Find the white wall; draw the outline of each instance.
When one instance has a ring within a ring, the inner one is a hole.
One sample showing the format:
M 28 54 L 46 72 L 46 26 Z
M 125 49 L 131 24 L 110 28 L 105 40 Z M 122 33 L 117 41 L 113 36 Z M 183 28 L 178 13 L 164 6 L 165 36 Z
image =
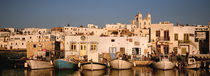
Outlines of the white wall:
M 85 40 L 81 40 L 81 36 L 66 36 L 65 39 L 65 49 L 66 55 L 65 53 L 66 57 L 68 55 L 79 55 L 79 43 L 83 42 L 87 43 L 87 55 L 90 51 L 90 44 L 91 42 L 95 42 L 98 43 L 97 46 L 97 53 L 101 54 L 102 53 L 109 53 L 109 48 L 111 47 L 115 47 L 117 48 L 117 52 L 120 51 L 120 48 L 123 47 L 125 48 L 125 53 L 129 55 L 133 54 L 132 53 L 132 48 L 140 48 L 141 50 L 141 54 L 145 54 L 144 51 L 144 50 L 148 50 L 149 53 L 151 53 L 150 49 L 147 47 L 149 46 L 148 43 L 148 39 L 145 37 L 107 37 L 91 36 L 86 36 L 86 39 Z M 72 42 L 76 42 L 77 44 L 77 51 L 75 52 L 70 51 L 70 43 Z M 135 45 L 135 42 L 139 42 L 140 43 L 139 45 Z M 127 39 L 132 39 L 132 42 L 127 41 Z M 116 40 L 114 41 L 116 42 L 111 42 L 112 39 Z

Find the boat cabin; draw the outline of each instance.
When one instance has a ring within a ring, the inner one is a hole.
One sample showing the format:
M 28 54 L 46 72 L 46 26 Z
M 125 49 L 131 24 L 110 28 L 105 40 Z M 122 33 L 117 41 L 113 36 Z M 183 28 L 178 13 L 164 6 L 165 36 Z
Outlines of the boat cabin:
M 188 58 L 188 64 L 195 64 L 196 62 L 194 58 Z

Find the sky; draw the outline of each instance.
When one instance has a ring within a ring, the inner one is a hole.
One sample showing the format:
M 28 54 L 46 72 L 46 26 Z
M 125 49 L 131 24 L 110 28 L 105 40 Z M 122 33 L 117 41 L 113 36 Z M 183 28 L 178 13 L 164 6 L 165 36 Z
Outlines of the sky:
M 10 27 L 17 28 L 21 28 L 34 27 L 43 28 L 62 27 L 68 24 L 72 26 L 78 26 L 82 25 L 86 26 L 88 24 L 94 24 L 104 28 L 105 24 L 113 24 L 119 22 L 125 24 L 130 24 L 135 15 L 140 11 L 145 17 L 149 13 L 151 13 L 152 19 L 152 23 L 158 23 L 161 21 L 170 21 L 171 23 L 188 24 L 195 25 L 193 24 L 207 25 L 210 20 L 210 0 L 0 0 L 0 28 L 6 28 Z

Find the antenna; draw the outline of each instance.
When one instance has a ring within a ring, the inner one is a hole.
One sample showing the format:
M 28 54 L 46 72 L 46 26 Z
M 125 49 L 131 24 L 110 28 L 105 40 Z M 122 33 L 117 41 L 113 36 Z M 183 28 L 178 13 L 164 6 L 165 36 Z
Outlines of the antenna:
M 177 18 L 175 16 L 176 26 L 179 25 Z

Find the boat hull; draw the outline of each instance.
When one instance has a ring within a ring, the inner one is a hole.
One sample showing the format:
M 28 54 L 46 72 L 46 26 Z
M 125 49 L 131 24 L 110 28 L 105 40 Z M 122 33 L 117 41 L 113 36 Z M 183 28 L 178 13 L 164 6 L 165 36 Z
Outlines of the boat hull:
M 106 68 L 106 65 L 101 63 L 91 62 L 87 63 L 85 63 L 81 64 L 83 69 L 86 70 L 101 70 Z
M 173 69 L 175 67 L 175 63 L 173 63 L 169 61 L 162 61 L 158 62 L 154 62 L 153 65 L 155 68 L 160 69 L 166 70 L 169 69 Z
M 131 63 L 131 62 L 119 59 L 115 59 L 117 60 L 113 60 L 110 62 L 110 66 L 114 69 L 131 69 L 133 67 L 133 63 Z
M 152 64 L 154 62 L 152 61 L 135 61 L 133 62 L 137 65 L 135 66 L 148 66 Z
M 36 60 L 27 60 L 27 64 L 29 65 L 30 69 L 42 69 L 53 68 L 53 64 L 49 62 Z
M 63 59 L 57 59 L 57 61 L 56 59 L 54 63 L 56 64 L 54 64 L 56 69 L 77 69 L 78 67 L 79 66 L 75 63 L 68 61 L 67 61 Z
M 200 68 L 200 65 L 198 64 L 189 64 L 183 67 L 186 69 L 196 69 Z

